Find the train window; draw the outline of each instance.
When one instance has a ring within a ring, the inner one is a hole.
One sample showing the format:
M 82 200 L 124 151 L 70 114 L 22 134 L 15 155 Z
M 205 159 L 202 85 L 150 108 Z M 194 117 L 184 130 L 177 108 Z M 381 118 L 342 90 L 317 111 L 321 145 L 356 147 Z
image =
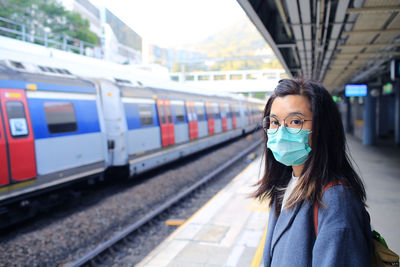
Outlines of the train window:
M 227 116 L 228 118 L 232 118 L 232 110 L 230 106 L 225 107 L 227 108 Z
M 174 106 L 175 114 L 176 118 L 178 122 L 183 122 L 185 121 L 184 112 L 184 106 L 182 105 L 172 105 Z
M 243 77 L 242 74 L 231 74 L 230 76 L 230 80 L 242 80 Z
M 226 80 L 226 75 L 214 75 L 214 80 Z
M 53 134 L 62 133 L 73 132 L 77 130 L 77 124 L 75 112 L 73 104 L 70 102 L 44 102 L 44 106 L 49 133 Z
M 207 115 L 208 119 L 213 119 L 213 110 L 211 105 L 207 105 L 206 108 Z
M 19 137 L 28 136 L 28 127 L 23 103 L 19 101 L 10 101 L 6 102 L 6 109 L 7 115 L 9 122 L 11 134 L 14 137 Z
M 166 106 L 167 115 L 169 120 L 169 123 L 173 123 L 172 113 L 171 110 L 171 106 Z
M 204 120 L 204 107 L 202 106 L 197 105 L 195 106 L 197 115 L 199 121 L 202 120 Z
M 223 105 L 221 105 L 220 108 L 221 117 L 224 118 L 227 116 L 225 106 Z
M 253 73 L 249 73 L 251 74 L 247 74 L 246 77 L 247 80 L 253 80 L 257 79 L 257 75 Z
M 185 77 L 185 81 L 194 81 L 195 80 L 195 76 L 193 75 L 186 75 Z
M 199 81 L 210 80 L 210 76 L 208 75 L 199 75 L 198 78 Z
M 159 116 L 161 119 L 161 124 L 165 124 L 166 123 L 165 118 L 164 106 L 162 105 L 160 105 L 158 109 L 159 115 Z
M 277 78 L 275 73 L 263 73 L 262 75 L 264 79 L 275 79 Z
M 215 115 L 215 119 L 220 119 L 220 112 L 218 106 L 219 105 L 213 105 L 213 112 Z
M 153 125 L 153 120 L 152 105 L 139 104 L 138 106 L 140 121 L 142 126 Z

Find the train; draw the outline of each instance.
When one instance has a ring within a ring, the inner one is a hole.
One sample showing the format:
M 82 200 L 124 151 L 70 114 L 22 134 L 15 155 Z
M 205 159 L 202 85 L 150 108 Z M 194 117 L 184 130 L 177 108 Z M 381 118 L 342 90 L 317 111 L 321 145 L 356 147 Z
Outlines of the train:
M 1 59 L 0 64 L 0 215 L 6 212 L 17 203 L 28 203 L 29 198 L 75 182 L 96 177 L 102 177 L 109 170 L 115 168 L 126 170 L 127 176 L 132 177 L 149 170 L 255 130 L 261 120 L 264 101 L 236 95 L 208 93 L 162 78 L 157 74 L 153 74 L 126 66 L 116 68 L 110 63 L 74 66 L 74 62 L 49 58 L 38 57 L 37 60 Z

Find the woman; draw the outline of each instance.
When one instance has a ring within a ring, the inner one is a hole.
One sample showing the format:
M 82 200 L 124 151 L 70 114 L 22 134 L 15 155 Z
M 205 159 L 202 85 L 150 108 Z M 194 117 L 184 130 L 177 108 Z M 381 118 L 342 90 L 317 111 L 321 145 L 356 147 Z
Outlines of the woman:
M 263 125 L 265 131 L 266 147 L 265 173 L 255 194 L 256 197 L 269 199 L 271 209 L 264 252 L 264 266 L 287 266 L 291 267 L 310 266 L 324 267 L 329 266 L 370 266 L 370 254 L 371 240 L 369 216 L 365 209 L 365 190 L 362 182 L 352 167 L 346 152 L 345 136 L 339 112 L 329 93 L 319 83 L 301 79 L 282 79 L 265 106 Z M 317 203 L 317 224 L 314 223 L 314 208 Z

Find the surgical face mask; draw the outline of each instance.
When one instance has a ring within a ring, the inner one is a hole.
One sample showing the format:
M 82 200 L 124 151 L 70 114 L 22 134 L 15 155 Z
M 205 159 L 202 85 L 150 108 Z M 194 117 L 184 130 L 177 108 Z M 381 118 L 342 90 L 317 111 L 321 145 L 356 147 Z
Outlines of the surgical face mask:
M 294 166 L 302 164 L 306 161 L 311 150 L 308 143 L 309 135 L 311 131 L 307 129 L 303 129 L 296 134 L 289 133 L 285 127 L 279 127 L 278 131 L 272 135 L 270 130 L 267 131 L 268 137 L 267 147 L 271 150 L 276 160 L 281 163 L 287 166 Z

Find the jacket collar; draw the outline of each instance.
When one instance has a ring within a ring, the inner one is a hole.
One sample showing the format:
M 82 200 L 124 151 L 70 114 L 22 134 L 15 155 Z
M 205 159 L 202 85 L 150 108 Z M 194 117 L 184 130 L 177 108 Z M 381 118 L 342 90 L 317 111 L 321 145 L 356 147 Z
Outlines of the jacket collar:
M 275 227 L 272 238 L 271 247 L 271 252 L 270 250 L 271 256 L 277 242 L 285 231 L 289 228 L 293 221 L 300 208 L 302 205 L 301 204 L 297 204 L 296 206 L 288 210 L 286 209 L 282 210 L 279 217 L 277 219 Z

